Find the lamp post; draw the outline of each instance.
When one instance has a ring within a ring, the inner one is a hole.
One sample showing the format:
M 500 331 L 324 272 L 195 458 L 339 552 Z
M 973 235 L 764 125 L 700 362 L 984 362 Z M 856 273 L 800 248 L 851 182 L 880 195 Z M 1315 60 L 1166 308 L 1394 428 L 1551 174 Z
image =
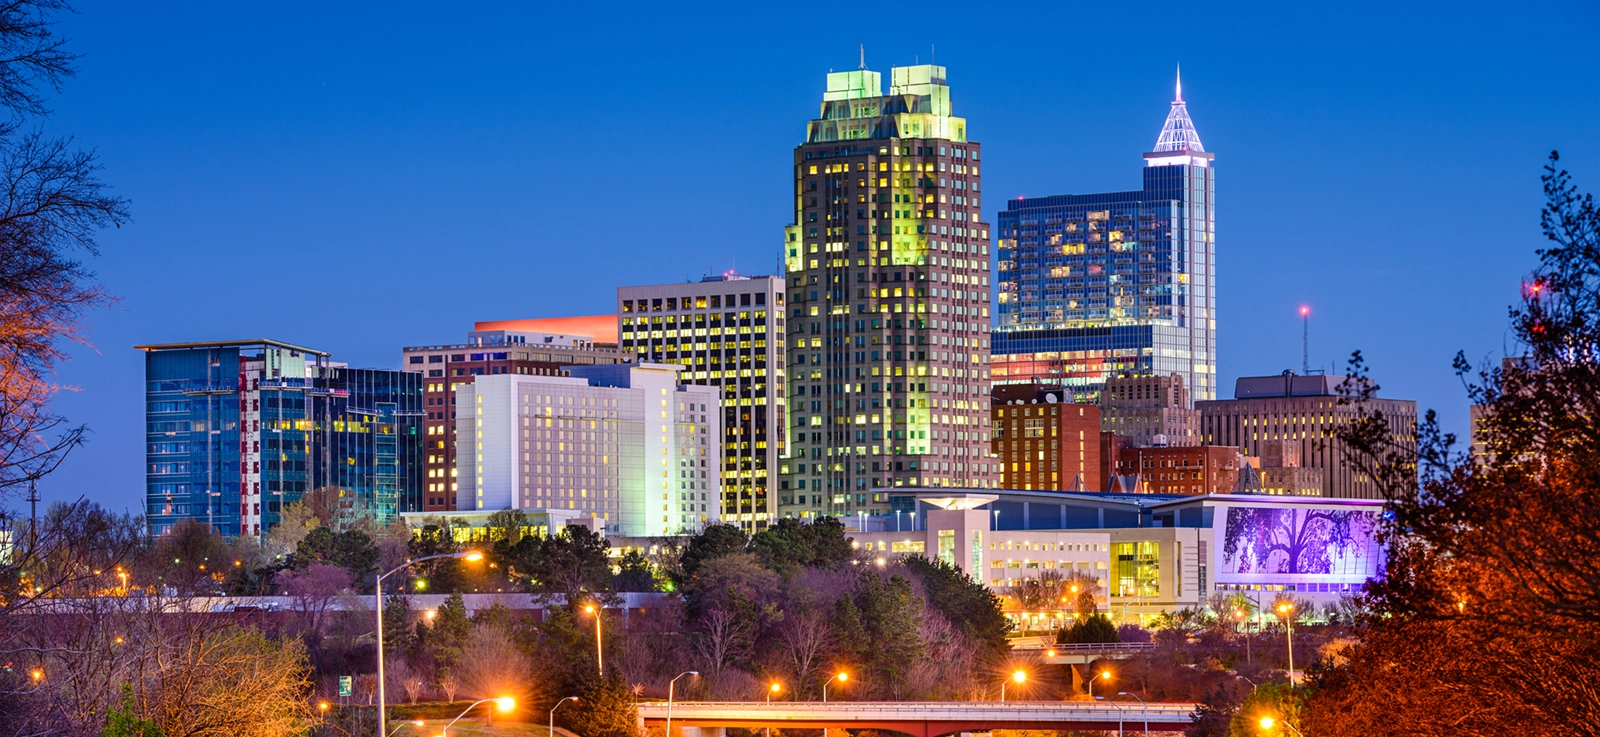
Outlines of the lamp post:
M 1125 710 L 1115 701 L 1108 700 L 1107 702 L 1119 711 L 1119 718 L 1118 737 L 1124 737 L 1124 724 Z
M 378 576 L 375 581 L 376 593 L 377 641 L 378 691 L 379 702 L 378 729 L 379 737 L 387 737 L 386 718 L 386 697 L 384 659 L 384 642 L 382 581 L 390 575 L 425 561 L 446 558 L 455 558 L 473 562 L 482 561 L 483 553 L 476 551 L 462 551 L 460 552 L 431 555 L 408 561 Z
M 1091 701 L 1094 701 L 1093 690 L 1093 685 L 1094 681 L 1100 678 L 1108 680 L 1112 677 L 1110 671 L 1103 671 L 1095 678 L 1091 678 L 1088 684 L 1088 691 Z
M 397 725 L 395 729 L 389 732 L 389 737 L 391 737 L 407 724 L 420 727 L 424 725 L 424 720 L 413 720 L 409 722 L 403 722 Z
M 441 730 L 441 737 L 447 737 L 449 728 L 451 727 L 479 704 L 494 702 L 499 709 L 504 712 L 509 712 L 515 707 L 515 700 L 507 696 L 488 699 L 481 699 L 468 706 L 465 710 L 449 723 Z
M 686 675 L 692 675 L 698 677 L 699 673 L 691 670 L 681 673 L 673 678 L 669 683 L 669 690 L 668 707 L 665 737 L 670 737 L 671 733 L 670 731 L 671 725 L 674 688 L 676 680 Z
M 1243 621 L 1244 613 L 1242 609 L 1234 609 L 1234 616 L 1236 621 L 1240 623 L 1243 627 L 1245 631 L 1247 644 L 1247 663 L 1251 661 L 1251 640 L 1249 628 L 1247 623 Z
M 823 703 L 827 703 L 827 687 L 833 680 L 837 680 L 842 683 L 847 682 L 849 677 L 847 672 L 841 671 L 824 682 L 822 691 L 823 699 Z
M 1260 726 L 1263 731 L 1270 730 L 1277 724 L 1277 720 L 1270 716 L 1266 716 L 1261 718 L 1259 722 Z M 1303 733 L 1294 727 L 1288 722 L 1284 720 L 1283 725 L 1296 735 L 1303 737 Z
M 549 713 L 549 737 L 554 737 L 553 717 L 556 710 L 561 705 L 567 701 L 572 701 L 576 702 L 580 699 L 574 696 L 570 696 L 562 699 L 556 703 Z
M 603 667 L 603 650 L 602 635 L 601 614 L 603 611 L 603 607 L 598 607 L 594 604 L 589 604 L 585 606 L 585 612 L 594 614 L 596 630 L 597 660 L 597 666 L 602 679 L 604 674 Z
M 769 685 L 766 698 L 766 703 L 770 704 L 772 696 L 780 692 L 781 690 L 781 685 L 776 682 Z
M 1005 698 L 1006 680 L 1013 680 L 1020 684 L 1026 682 L 1026 672 L 1019 670 L 1012 674 L 1011 678 L 1001 681 L 1000 700 L 1001 704 L 1005 702 Z
M 1295 677 L 1292 644 L 1293 626 L 1293 615 L 1294 605 L 1290 602 L 1282 602 L 1277 607 L 1277 611 L 1284 617 L 1287 630 L 1287 637 L 1289 676 L 1291 688 L 1295 687 Z
M 1143 707 L 1144 721 L 1144 727 L 1145 737 L 1148 737 L 1149 733 L 1148 724 L 1148 704 L 1140 697 L 1136 694 L 1129 692 L 1118 692 L 1118 695 L 1131 696 L 1139 700 Z

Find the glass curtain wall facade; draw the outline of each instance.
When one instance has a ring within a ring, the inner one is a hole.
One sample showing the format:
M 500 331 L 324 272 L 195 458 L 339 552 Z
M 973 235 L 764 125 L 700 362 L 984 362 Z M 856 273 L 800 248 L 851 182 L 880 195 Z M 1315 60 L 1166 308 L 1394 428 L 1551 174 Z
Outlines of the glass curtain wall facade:
M 953 116 L 944 67 L 923 65 L 892 68 L 890 95 L 882 95 L 881 73 L 865 70 L 829 74 L 820 116 L 808 124 L 807 141 L 794 150 L 795 223 L 786 228 L 784 249 L 789 293 L 786 337 L 790 452 L 780 468 L 779 507 L 784 516 L 884 514 L 891 508 L 884 489 L 900 486 L 991 486 L 994 471 L 988 448 L 988 226 L 980 217 L 980 146 L 968 140 L 966 120 Z
M 281 520 L 282 507 L 313 488 L 334 487 L 351 513 L 374 515 L 381 523 L 392 519 L 403 501 L 421 494 L 422 380 L 414 374 L 374 369 L 353 369 L 329 362 L 327 353 L 271 341 L 140 346 L 146 353 L 147 409 L 147 516 L 152 534 L 162 534 L 183 518 L 203 521 L 225 535 L 260 535 Z
M 993 380 L 998 383 L 1038 383 L 1062 386 L 1078 402 L 1094 402 L 1107 377 L 1123 373 L 1138 375 L 1180 375 L 1196 401 L 1215 398 L 1214 155 L 1202 150 L 1179 94 L 1154 152 L 1144 154 L 1143 188 L 1137 191 L 1014 199 L 1000 213 L 997 247 L 998 315 L 993 352 Z

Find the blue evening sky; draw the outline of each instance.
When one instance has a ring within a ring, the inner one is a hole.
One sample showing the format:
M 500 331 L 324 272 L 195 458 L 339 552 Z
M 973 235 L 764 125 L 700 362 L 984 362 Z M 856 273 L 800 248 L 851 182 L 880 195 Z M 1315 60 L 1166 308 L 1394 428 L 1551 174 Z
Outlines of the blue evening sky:
M 991 223 L 1008 197 L 1134 189 L 1167 110 L 1177 63 L 1192 116 L 1217 165 L 1220 374 L 1228 397 L 1235 377 L 1300 367 L 1299 304 L 1312 305 L 1311 363 L 1325 368 L 1363 349 L 1388 393 L 1438 409 L 1452 428 L 1465 430 L 1465 400 L 1448 364 L 1458 348 L 1478 359 L 1498 354 L 1506 340 L 1505 313 L 1538 248 L 1539 167 L 1558 148 L 1582 187 L 1600 191 L 1600 12 L 1594 2 L 1268 3 L 1222 7 L 1128 3 L 900 3 L 808 4 L 445 3 L 85 3 L 62 25 L 83 62 L 44 126 L 99 150 L 107 180 L 133 201 L 134 222 L 105 236 L 95 267 L 122 305 L 93 315 L 92 343 L 62 368 L 59 410 L 93 428 L 92 441 L 41 487 L 47 499 L 82 496 L 138 512 L 143 497 L 142 358 L 132 344 L 265 337 L 321 348 L 356 366 L 398 367 L 402 345 L 460 341 L 474 320 L 607 313 L 617 285 L 694 279 L 709 271 L 772 272 L 791 215 L 790 152 L 817 110 L 826 71 L 855 68 L 859 43 L 872 70 L 935 59 L 947 68 L 955 107 L 984 149 L 984 214 Z

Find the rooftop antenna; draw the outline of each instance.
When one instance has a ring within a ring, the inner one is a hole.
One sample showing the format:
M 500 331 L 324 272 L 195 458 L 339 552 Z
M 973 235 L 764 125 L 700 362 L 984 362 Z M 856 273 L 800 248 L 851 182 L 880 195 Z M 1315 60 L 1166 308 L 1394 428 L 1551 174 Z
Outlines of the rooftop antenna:
M 1309 376 L 1309 342 L 1308 338 L 1309 326 L 1309 306 L 1301 305 L 1300 312 L 1303 322 L 1303 373 Z
M 1181 87 L 1181 63 L 1177 65 L 1176 85 L 1175 92 L 1175 102 L 1182 102 Z
M 866 69 L 864 58 L 864 44 L 861 44 L 859 48 L 860 58 L 860 64 L 859 69 L 864 70 Z
M 930 44 L 930 64 L 936 65 L 936 44 Z

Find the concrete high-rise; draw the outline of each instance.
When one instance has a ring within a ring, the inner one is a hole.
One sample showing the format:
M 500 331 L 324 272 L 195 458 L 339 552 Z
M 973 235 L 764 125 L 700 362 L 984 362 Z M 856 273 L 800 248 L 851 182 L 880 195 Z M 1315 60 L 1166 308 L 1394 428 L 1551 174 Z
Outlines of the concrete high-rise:
M 1000 212 L 998 240 L 998 318 L 993 351 L 993 378 L 996 383 L 1044 383 L 1058 385 L 1075 395 L 1066 401 L 1093 402 L 1107 378 L 1119 374 L 1180 375 L 1195 401 L 1216 397 L 1214 154 L 1205 151 L 1187 112 L 1180 86 L 1153 151 L 1144 155 L 1143 188 L 1136 191 L 1014 199 Z
M 404 347 L 403 354 L 404 371 L 424 376 L 424 445 L 425 481 L 414 497 L 400 500 L 403 512 L 434 512 L 457 511 L 459 480 L 456 474 L 457 428 L 455 389 L 480 377 L 505 374 L 565 376 L 565 367 L 573 365 L 608 365 L 633 361 L 632 356 L 619 350 L 614 344 L 597 343 L 592 336 L 484 328 L 480 322 L 464 343 Z M 608 338 L 611 324 L 605 324 Z
M 781 467 L 779 513 L 791 516 L 886 514 L 890 508 L 886 487 L 990 487 L 998 466 L 989 453 L 988 303 L 988 226 L 980 217 L 980 146 L 969 140 L 966 120 L 954 116 L 943 66 L 893 67 L 888 95 L 883 95 L 881 73 L 864 69 L 829 74 L 819 116 L 808 123 L 806 141 L 793 150 L 795 223 L 786 228 L 784 248 L 788 284 L 787 367 L 791 451 Z
M 771 276 L 743 277 L 731 272 L 687 283 L 618 288 L 618 333 L 622 349 L 644 361 L 682 365 L 678 378 L 683 383 L 717 387 L 722 403 L 721 480 L 720 519 L 753 531 L 764 527 L 777 512 L 777 497 L 771 493 L 785 447 L 784 398 L 784 279 Z
M 1196 402 L 1196 407 L 1201 413 L 1201 431 L 1206 445 L 1226 445 L 1242 448 L 1247 455 L 1262 457 L 1268 463 L 1288 464 L 1295 452 L 1285 453 L 1280 444 L 1286 440 L 1298 445 L 1298 466 L 1321 470 L 1322 496 L 1332 498 L 1380 499 L 1382 490 L 1347 457 L 1347 449 L 1335 432 L 1338 427 L 1357 419 L 1361 407 L 1354 403 L 1342 404 L 1339 388 L 1345 377 L 1322 375 L 1300 376 L 1288 371 L 1278 376 L 1238 378 L 1234 399 Z M 1395 443 L 1414 450 L 1417 410 L 1415 401 L 1375 398 L 1361 401 L 1366 410 L 1381 412 L 1396 430 Z
M 679 384 L 681 366 L 636 363 L 568 367 L 566 376 L 514 374 L 488 375 L 456 386 L 458 436 L 471 439 L 471 449 L 457 456 L 460 485 L 456 509 L 484 512 L 504 509 L 561 510 L 597 520 L 608 533 L 642 538 L 693 532 L 717 521 L 720 480 L 717 470 L 721 419 L 717 388 Z
M 1102 390 L 1099 403 L 1104 430 L 1130 438 L 1134 445 L 1182 447 L 1200 445 L 1199 414 L 1192 406 L 1181 374 L 1161 376 L 1121 375 L 1107 378 Z

